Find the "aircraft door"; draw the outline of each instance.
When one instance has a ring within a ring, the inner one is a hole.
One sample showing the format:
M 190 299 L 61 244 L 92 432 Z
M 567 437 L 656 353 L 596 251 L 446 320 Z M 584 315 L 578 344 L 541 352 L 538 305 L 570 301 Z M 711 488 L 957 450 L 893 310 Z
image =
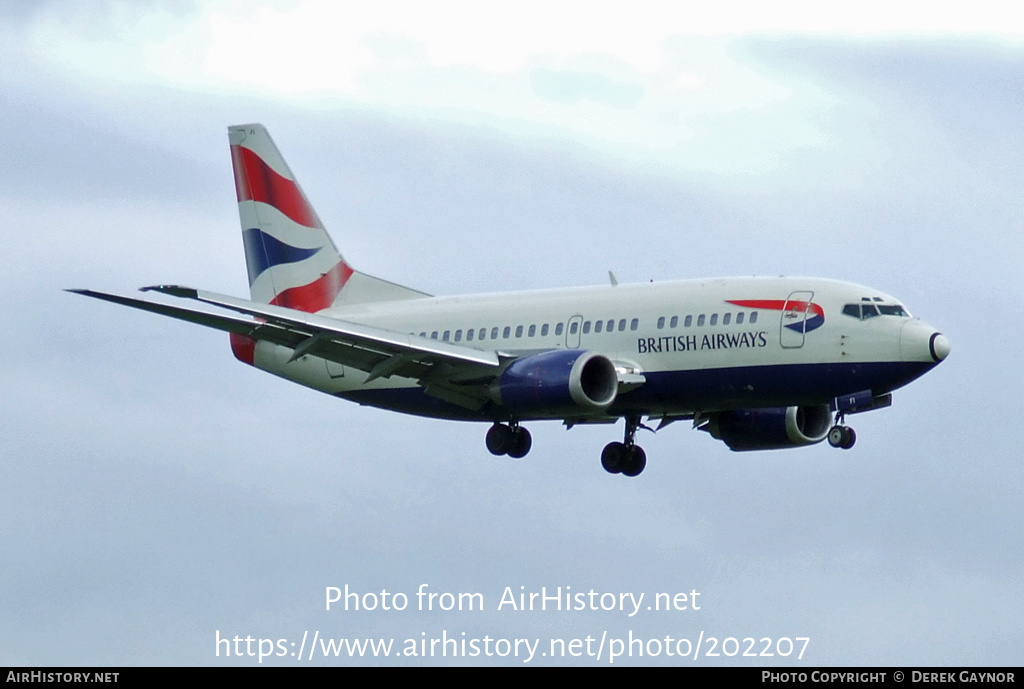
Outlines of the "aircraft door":
M 799 348 L 804 345 L 807 319 L 809 309 L 814 293 L 810 291 L 794 291 L 788 296 L 782 311 L 780 329 L 780 343 L 783 348 Z
M 581 326 L 583 319 L 582 315 L 573 315 L 566 324 L 566 345 L 567 349 L 579 349 L 581 340 Z

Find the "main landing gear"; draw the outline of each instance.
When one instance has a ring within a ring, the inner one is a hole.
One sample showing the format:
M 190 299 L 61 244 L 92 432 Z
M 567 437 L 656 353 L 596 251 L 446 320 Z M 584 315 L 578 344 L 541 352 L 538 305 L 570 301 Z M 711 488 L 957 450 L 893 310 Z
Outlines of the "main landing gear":
M 496 422 L 488 431 L 486 437 L 486 445 L 488 450 L 496 456 L 507 455 L 515 459 L 519 459 L 526 456 L 532 447 L 532 439 L 530 433 L 516 422 L 512 422 L 509 426 Z
M 847 450 L 852 448 L 856 441 L 856 432 L 851 428 L 842 424 L 844 420 L 843 414 L 839 413 L 836 417 L 835 425 L 829 430 L 828 437 L 829 444 L 833 447 Z
M 626 424 L 624 442 L 611 442 L 602 450 L 601 461 L 603 468 L 611 474 L 620 473 L 626 476 L 634 477 L 640 474 L 646 466 L 646 455 L 643 449 L 635 443 L 635 434 L 640 425 L 640 417 L 631 416 L 625 418 Z

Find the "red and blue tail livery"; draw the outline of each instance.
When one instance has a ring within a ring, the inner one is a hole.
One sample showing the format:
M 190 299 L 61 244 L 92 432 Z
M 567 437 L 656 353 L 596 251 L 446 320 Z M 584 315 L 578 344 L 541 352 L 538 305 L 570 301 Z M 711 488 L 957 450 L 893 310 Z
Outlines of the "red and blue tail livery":
M 333 304 L 353 272 L 338 252 L 319 218 L 265 129 L 258 125 L 247 125 L 230 130 L 232 162 L 252 300 L 312 313 L 322 311 Z
M 250 296 L 248 300 L 175 285 L 142 288 L 159 296 L 143 298 L 82 289 L 73 292 L 228 332 L 235 357 L 260 369 L 338 398 L 397 412 L 489 424 L 485 445 L 492 454 L 520 458 L 532 449 L 527 423 L 554 419 L 566 425 L 624 423 L 622 438 L 606 445 L 600 463 L 610 473 L 636 477 L 647 465 L 646 454 L 635 440 L 638 428 L 660 430 L 682 419 L 736 451 L 763 451 L 827 443 L 848 450 L 857 438 L 845 417 L 890 406 L 895 391 L 936 367 L 951 351 L 947 337 L 910 314 L 898 300 L 873 288 L 828 279 L 793 277 L 709 279 L 524 292 L 437 297 L 359 272 L 344 259 L 263 125 L 247 124 L 228 128 Z M 201 302 L 203 308 L 171 301 L 168 297 Z

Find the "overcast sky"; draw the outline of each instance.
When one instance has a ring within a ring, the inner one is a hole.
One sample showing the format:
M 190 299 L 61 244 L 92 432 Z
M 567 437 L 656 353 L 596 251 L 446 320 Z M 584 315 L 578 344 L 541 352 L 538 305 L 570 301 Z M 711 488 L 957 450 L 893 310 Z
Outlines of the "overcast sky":
M 299 642 L 306 631 L 330 638 L 484 638 L 598 638 L 810 638 L 803 658 L 700 657 L 700 665 L 1020 665 L 1024 599 L 1021 322 L 1024 213 L 1024 17 L 1000 1 L 943 10 L 916 3 L 860 2 L 845 15 L 816 2 L 689 9 L 677 3 L 630 3 L 612 11 L 587 3 L 516 2 L 499 11 L 489 4 L 257 2 L 19 3 L 0 8 L 0 235 L 4 244 L 0 494 L 0 665 L 248 664 L 256 659 L 217 656 L 216 634 Z M 232 358 L 225 334 L 64 293 L 63 288 L 88 287 L 129 293 L 141 285 L 175 282 L 246 297 L 247 287 L 225 127 L 246 121 L 266 124 L 347 259 L 360 270 L 437 294 L 602 284 L 611 268 L 622 282 L 730 275 L 812 275 L 854 281 L 894 295 L 953 342 L 949 360 L 895 395 L 892 408 L 850 418 L 858 446 L 737 454 L 683 422 L 641 437 L 649 467 L 634 481 L 604 473 L 598 454 L 623 426 L 565 429 L 555 422 L 530 424 L 534 450 L 521 462 L 487 454 L 483 426 L 421 419 L 350 405 L 243 366 Z M 516 612 L 497 608 L 505 587 L 632 594 L 700 591 L 698 611 Z M 411 598 L 406 611 L 324 611 L 325 586 L 403 593 Z M 414 594 L 422 583 L 432 592 L 480 592 L 483 612 L 419 612 Z M 314 659 L 313 664 L 522 663 L 510 658 Z M 535 658 L 532 663 L 608 664 L 604 658 Z M 664 654 L 616 663 L 678 663 Z

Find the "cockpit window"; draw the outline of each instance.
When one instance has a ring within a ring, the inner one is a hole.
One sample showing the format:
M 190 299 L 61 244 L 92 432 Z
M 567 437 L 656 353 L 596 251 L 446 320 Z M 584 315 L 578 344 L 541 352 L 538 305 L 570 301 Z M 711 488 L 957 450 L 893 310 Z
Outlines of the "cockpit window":
M 903 307 L 899 305 L 892 305 L 878 304 L 877 307 L 882 315 L 892 315 L 902 317 L 909 317 L 909 315 Z
M 864 320 L 882 315 L 889 315 L 901 317 L 909 317 L 909 313 L 901 306 L 896 304 L 855 303 L 845 305 L 843 309 L 843 314 L 862 320 Z

